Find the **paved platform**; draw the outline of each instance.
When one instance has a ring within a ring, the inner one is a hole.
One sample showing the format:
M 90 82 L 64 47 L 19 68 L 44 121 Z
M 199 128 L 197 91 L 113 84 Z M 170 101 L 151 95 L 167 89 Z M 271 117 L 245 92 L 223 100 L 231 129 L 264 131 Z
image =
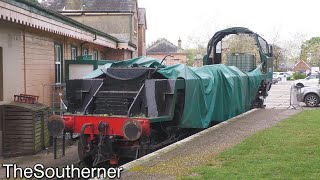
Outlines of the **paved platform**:
M 271 109 L 285 109 L 289 107 L 290 105 L 290 89 L 293 83 L 293 81 L 288 81 L 284 82 L 278 82 L 277 84 L 273 84 L 269 92 L 269 96 L 266 98 L 265 102 L 266 108 Z
M 261 130 L 268 128 L 285 119 L 301 111 L 302 110 L 271 109 L 259 109 L 243 116 L 237 117 L 206 130 L 198 135 L 193 135 L 196 137 L 191 137 L 191 141 L 186 141 L 183 143 L 179 142 L 162 149 L 123 166 L 126 170 L 122 174 L 122 179 L 175 179 L 180 176 L 189 175 L 191 169 L 207 162 L 221 152 L 241 142 L 246 138 Z

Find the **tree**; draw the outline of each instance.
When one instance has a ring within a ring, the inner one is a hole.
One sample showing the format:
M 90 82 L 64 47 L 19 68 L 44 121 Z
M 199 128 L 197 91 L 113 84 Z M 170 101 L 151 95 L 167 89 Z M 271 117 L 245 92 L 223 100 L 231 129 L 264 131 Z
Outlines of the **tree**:
M 206 31 L 204 34 L 194 33 L 192 35 L 188 36 L 188 39 L 187 39 L 185 52 L 187 53 L 187 65 L 189 66 L 193 66 L 195 60 L 196 61 L 202 61 L 202 58 L 206 53 L 207 44 L 210 39 L 210 34 Z M 201 62 L 200 64 L 202 64 Z
M 285 52 L 286 50 L 284 48 L 280 47 L 281 42 L 280 41 L 280 33 L 281 27 L 279 27 L 274 29 L 273 37 L 271 38 L 271 42 L 269 42 L 273 47 L 274 66 L 274 71 L 279 71 L 279 66 L 285 66 L 287 65 L 286 62 L 287 56 L 286 58 Z M 283 68 L 285 67 L 281 67 Z
M 306 39 L 304 34 L 299 33 L 295 33 L 289 40 L 285 41 L 282 43 L 282 47 L 284 51 L 284 53 L 286 57 L 286 63 L 294 63 L 299 61 L 301 52 L 301 48 L 302 44 L 305 40 Z
M 312 37 L 312 38 L 302 43 L 301 49 L 301 53 L 300 58 L 308 63 L 312 64 L 314 66 L 318 66 L 320 61 L 320 37 Z
M 255 40 L 253 37 L 246 34 L 241 34 L 237 35 L 229 35 L 223 42 L 224 45 L 225 43 L 225 48 L 227 48 L 228 52 L 231 53 L 255 53 L 257 50 Z
M 230 35 L 225 38 L 222 42 L 222 47 L 223 51 L 222 56 L 222 63 L 224 63 L 224 65 L 227 61 L 227 56 L 225 56 L 229 54 L 242 53 L 247 53 L 254 54 L 257 59 L 258 62 L 260 62 L 260 58 L 258 48 L 257 48 L 255 39 L 251 36 L 246 34 L 241 34 L 237 35 Z
M 189 66 L 193 66 L 194 61 L 197 60 L 202 60 L 202 58 L 206 53 L 206 47 L 201 45 L 200 45 L 197 47 L 189 48 L 184 51 L 187 53 L 187 65 Z
M 274 60 L 274 71 L 279 71 L 280 68 L 278 67 L 281 66 L 282 64 L 285 65 L 286 65 L 286 62 L 285 49 L 284 49 L 279 46 L 275 44 L 273 44 L 273 48 Z

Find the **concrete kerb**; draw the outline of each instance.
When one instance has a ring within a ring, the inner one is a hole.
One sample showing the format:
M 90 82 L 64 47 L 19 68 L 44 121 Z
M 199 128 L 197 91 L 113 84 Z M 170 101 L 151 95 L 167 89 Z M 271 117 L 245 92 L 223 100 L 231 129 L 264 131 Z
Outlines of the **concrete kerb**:
M 232 118 L 226 121 L 220 123 L 207 129 L 193 135 L 189 137 L 170 145 L 166 147 L 149 154 L 138 159 L 130 162 L 121 166 L 123 169 L 123 171 L 127 171 L 136 166 L 138 166 L 165 153 L 173 150 L 184 145 L 185 144 L 198 138 L 205 135 L 210 132 L 215 130 L 221 127 L 225 126 L 231 122 L 235 121 L 240 118 L 247 115 L 252 113 L 258 110 L 259 109 L 253 109 L 249 111 Z

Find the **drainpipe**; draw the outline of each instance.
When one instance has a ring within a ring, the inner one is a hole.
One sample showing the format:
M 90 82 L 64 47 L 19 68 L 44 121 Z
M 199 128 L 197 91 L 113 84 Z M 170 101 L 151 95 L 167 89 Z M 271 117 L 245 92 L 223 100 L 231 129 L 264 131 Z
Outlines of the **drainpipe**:
M 132 28 L 133 23 L 132 19 L 133 17 L 133 12 L 130 16 L 130 42 L 132 42 L 133 26 Z
M 27 85 L 26 80 L 26 49 L 25 34 L 25 27 L 24 25 L 23 32 L 23 57 L 24 71 L 24 94 L 26 94 L 26 83 Z
M 97 39 L 97 33 L 95 31 L 94 36 L 93 42 L 94 41 Z

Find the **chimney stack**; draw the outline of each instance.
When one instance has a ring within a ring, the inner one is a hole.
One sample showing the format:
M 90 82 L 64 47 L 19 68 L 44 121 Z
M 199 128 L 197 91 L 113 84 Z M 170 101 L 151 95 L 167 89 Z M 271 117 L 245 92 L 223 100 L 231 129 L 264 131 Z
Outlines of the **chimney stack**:
M 178 44 L 178 48 L 181 49 L 182 49 L 182 42 L 179 36 Z

